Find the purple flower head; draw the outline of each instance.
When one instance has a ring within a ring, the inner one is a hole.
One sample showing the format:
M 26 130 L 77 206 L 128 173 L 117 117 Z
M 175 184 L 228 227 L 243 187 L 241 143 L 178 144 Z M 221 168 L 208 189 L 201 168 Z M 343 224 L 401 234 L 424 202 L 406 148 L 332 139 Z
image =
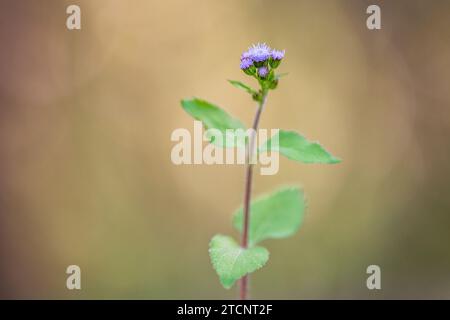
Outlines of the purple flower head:
M 253 61 L 251 59 L 247 58 L 242 58 L 240 64 L 240 68 L 243 70 L 245 70 L 249 68 L 253 65 Z
M 275 60 L 281 60 L 283 59 L 285 54 L 285 50 L 274 50 L 276 49 L 272 50 L 271 55 L 272 59 Z
M 247 59 L 251 59 L 251 53 L 248 51 L 244 51 L 246 52 L 243 52 L 241 56 L 241 60 Z
M 263 66 L 259 68 L 258 71 L 258 75 L 263 78 L 267 76 L 268 72 L 268 68 L 265 66 Z
M 248 58 L 253 60 L 253 62 L 261 62 L 265 61 L 270 57 L 271 51 L 270 47 L 268 47 L 264 42 L 263 44 L 259 43 L 251 46 L 247 51 L 242 54 L 242 59 Z

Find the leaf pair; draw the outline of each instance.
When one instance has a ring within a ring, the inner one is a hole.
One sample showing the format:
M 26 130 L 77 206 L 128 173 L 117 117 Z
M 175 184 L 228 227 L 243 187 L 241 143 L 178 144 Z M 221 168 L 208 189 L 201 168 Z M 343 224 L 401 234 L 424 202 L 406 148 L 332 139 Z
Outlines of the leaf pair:
M 296 187 L 286 187 L 270 195 L 262 197 L 252 202 L 250 210 L 249 248 L 245 249 L 239 246 L 231 237 L 220 235 L 214 236 L 210 243 L 210 257 L 214 268 L 219 275 L 220 281 L 225 288 L 229 288 L 239 279 L 247 274 L 251 273 L 262 267 L 267 262 L 269 255 L 267 249 L 254 245 L 263 240 L 272 238 L 276 239 L 283 238 L 293 235 L 299 228 L 303 219 L 305 205 L 302 191 Z M 242 232 L 243 226 L 243 212 L 241 207 L 234 215 L 233 224 L 236 229 Z
M 296 132 L 292 131 L 280 130 L 277 135 L 269 139 L 259 147 L 258 152 L 278 152 L 289 159 L 305 163 L 317 163 L 330 164 L 339 163 L 340 160 L 327 151 L 318 142 L 311 142 Z M 217 130 L 224 139 L 216 139 L 213 133 L 210 137 L 209 141 L 220 147 L 245 147 L 245 139 L 243 143 L 227 130 L 235 130 L 240 129 L 245 130 L 245 126 L 237 119 L 234 118 L 217 106 L 206 101 L 196 98 L 191 99 L 186 99 L 181 102 L 183 109 L 193 117 L 202 122 L 206 129 L 212 129 Z M 252 89 L 240 83 L 237 85 L 252 93 Z

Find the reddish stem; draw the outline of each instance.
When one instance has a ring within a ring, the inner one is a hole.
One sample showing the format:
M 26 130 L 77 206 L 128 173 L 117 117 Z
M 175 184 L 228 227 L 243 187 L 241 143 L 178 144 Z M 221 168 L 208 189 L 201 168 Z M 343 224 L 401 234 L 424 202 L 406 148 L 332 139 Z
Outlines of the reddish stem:
M 245 182 L 244 205 L 244 222 L 242 234 L 241 247 L 246 249 L 248 246 L 248 239 L 250 220 L 250 210 L 251 196 L 253 172 L 253 165 L 252 160 L 253 156 L 256 132 L 258 128 L 259 123 L 261 114 L 264 108 L 266 100 L 266 93 L 264 93 L 258 107 L 253 123 L 253 129 L 250 133 L 249 142 L 248 147 L 246 153 L 246 171 Z M 248 289 L 249 275 L 245 275 L 240 281 L 240 300 L 246 300 L 248 296 Z

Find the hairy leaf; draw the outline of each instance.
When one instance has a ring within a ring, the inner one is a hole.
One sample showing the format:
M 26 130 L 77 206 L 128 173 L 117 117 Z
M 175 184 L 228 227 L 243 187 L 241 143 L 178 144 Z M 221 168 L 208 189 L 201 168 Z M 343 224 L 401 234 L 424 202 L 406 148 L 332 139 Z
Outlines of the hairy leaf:
M 219 134 L 217 134 L 212 131 L 209 137 L 210 142 L 222 147 L 232 147 L 245 145 L 245 139 L 241 144 L 239 139 L 235 139 L 235 135 L 231 134 L 227 134 L 227 129 L 231 129 L 233 130 L 240 129 L 245 130 L 244 125 L 239 120 L 232 117 L 221 108 L 204 100 L 196 98 L 186 99 L 181 101 L 182 108 L 195 119 L 201 121 L 206 129 L 213 129 Z M 217 139 L 219 135 L 222 139 Z
M 278 152 L 292 160 L 299 161 L 305 163 L 314 163 L 333 164 L 341 162 L 341 160 L 335 157 L 327 151 L 317 142 L 311 142 L 296 132 L 292 131 L 279 130 L 278 134 L 267 141 L 259 147 L 259 152 L 263 152 L 269 150 Z
M 247 274 L 251 273 L 262 267 L 268 261 L 269 253 L 264 247 L 254 247 L 246 249 L 239 246 L 234 239 L 228 236 L 220 235 L 215 235 L 210 242 L 209 249 L 210 258 L 213 266 L 219 276 L 221 284 L 227 289 L 231 288 L 236 281 Z
M 285 187 L 269 195 L 264 196 L 253 201 L 250 208 L 250 217 L 249 240 L 250 244 L 252 245 L 269 238 L 284 238 L 293 235 L 298 229 L 303 219 L 305 207 L 303 193 L 298 187 Z M 242 233 L 243 225 L 243 208 L 241 208 L 234 214 L 233 225 Z

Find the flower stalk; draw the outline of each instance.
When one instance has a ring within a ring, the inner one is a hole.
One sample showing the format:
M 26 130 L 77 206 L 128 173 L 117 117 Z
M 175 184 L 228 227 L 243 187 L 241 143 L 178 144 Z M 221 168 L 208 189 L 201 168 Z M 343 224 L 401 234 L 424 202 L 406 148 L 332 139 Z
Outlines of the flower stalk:
M 249 143 L 246 150 L 246 166 L 244 198 L 244 220 L 241 243 L 241 247 L 245 249 L 248 248 L 248 243 L 250 220 L 250 209 L 251 197 L 253 174 L 253 164 L 252 160 L 254 156 L 255 142 L 255 137 L 259 124 L 261 115 L 266 103 L 267 96 L 267 92 L 263 92 L 261 100 L 258 104 L 257 110 L 254 119 L 251 134 L 250 132 Z M 248 288 L 249 276 L 247 273 L 240 281 L 240 290 L 239 296 L 241 300 L 246 300 L 248 296 Z
M 241 59 L 240 68 L 248 75 L 256 77 L 261 88 L 252 98 L 259 103 L 257 109 L 254 119 L 246 151 L 246 158 L 244 199 L 243 210 L 244 220 L 242 233 L 241 246 L 244 250 L 248 248 L 248 243 L 250 223 L 250 213 L 251 197 L 253 174 L 253 160 L 255 149 L 255 137 L 259 124 L 261 115 L 266 103 L 267 96 L 269 89 L 275 89 L 278 83 L 278 79 L 274 75 L 274 69 L 278 67 L 284 56 L 284 51 L 273 50 L 265 44 L 258 44 L 252 46 L 242 54 Z M 247 274 L 241 278 L 239 282 L 240 286 L 239 293 L 240 300 L 246 300 L 248 296 L 248 289 L 249 275 Z

